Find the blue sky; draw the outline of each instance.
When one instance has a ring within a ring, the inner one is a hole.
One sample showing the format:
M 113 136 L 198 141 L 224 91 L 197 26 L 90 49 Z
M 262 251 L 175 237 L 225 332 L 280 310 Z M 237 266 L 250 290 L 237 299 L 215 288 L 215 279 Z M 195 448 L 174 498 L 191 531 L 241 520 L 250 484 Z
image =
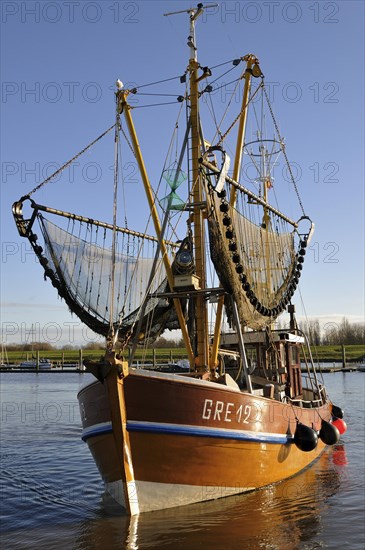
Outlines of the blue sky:
M 11 213 L 11 203 L 40 183 L 51 170 L 70 158 L 90 141 L 113 123 L 114 113 L 113 93 L 115 80 L 119 77 L 125 84 L 150 82 L 182 74 L 187 66 L 188 50 L 186 44 L 188 25 L 186 15 L 163 17 L 162 13 L 185 9 L 195 4 L 183 1 L 97 1 L 20 2 L 3 0 L 2 5 L 1 72 L 2 86 L 1 109 L 1 162 L 2 170 L 1 193 L 1 320 L 4 338 L 9 342 L 23 341 L 31 324 L 36 324 L 39 338 L 58 345 L 91 341 L 94 337 L 68 311 L 49 282 L 44 282 L 42 271 L 25 240 L 19 237 Z M 364 312 L 364 5 L 362 1 L 305 1 L 283 2 L 269 0 L 261 2 L 220 2 L 219 8 L 209 8 L 197 25 L 200 64 L 210 66 L 250 53 L 256 54 L 273 94 L 273 105 L 286 141 L 289 158 L 299 169 L 298 187 L 306 210 L 316 224 L 316 231 L 307 256 L 301 289 L 308 317 L 321 319 L 323 323 L 338 322 L 344 315 L 351 321 L 362 321 Z M 109 216 L 110 207 L 95 199 L 106 176 L 100 178 L 90 154 L 58 183 L 51 184 L 35 196 L 38 202 L 71 210 L 74 202 L 82 203 L 84 215 L 97 207 L 99 220 Z M 164 125 L 170 114 L 170 108 L 135 111 L 136 128 L 145 128 L 146 160 L 152 164 L 165 154 L 159 145 L 163 139 Z M 298 314 L 303 314 L 298 296 Z

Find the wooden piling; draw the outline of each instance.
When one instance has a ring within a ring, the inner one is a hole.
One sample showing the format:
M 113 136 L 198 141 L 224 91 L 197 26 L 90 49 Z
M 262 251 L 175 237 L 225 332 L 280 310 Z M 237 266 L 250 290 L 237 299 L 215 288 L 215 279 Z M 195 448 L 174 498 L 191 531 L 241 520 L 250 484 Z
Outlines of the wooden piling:
M 342 344 L 342 361 L 343 369 L 346 369 L 346 353 L 345 346 L 346 345 Z

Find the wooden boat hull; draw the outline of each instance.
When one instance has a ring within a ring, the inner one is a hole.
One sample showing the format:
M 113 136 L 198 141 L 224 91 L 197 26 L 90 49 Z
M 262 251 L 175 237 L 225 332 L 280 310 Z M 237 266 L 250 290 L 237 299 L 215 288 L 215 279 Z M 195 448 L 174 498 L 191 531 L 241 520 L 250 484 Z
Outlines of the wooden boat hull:
M 128 375 L 122 381 L 112 371 L 103 385 L 97 381 L 82 389 L 78 395 L 83 426 L 83 439 L 87 442 L 107 489 L 118 502 L 127 508 L 132 503 L 131 514 L 208 500 L 253 490 L 291 477 L 305 468 L 319 456 L 325 447 L 321 440 L 313 451 L 303 452 L 292 442 L 298 421 L 319 431 L 322 419 L 331 420 L 331 403 L 318 408 L 296 407 L 221 384 L 194 379 L 182 376 L 131 369 Z M 124 438 L 128 439 L 127 448 L 119 427 L 112 421 L 120 404 L 112 395 L 114 386 L 122 388 L 125 401 Z M 133 471 L 126 477 L 125 454 Z

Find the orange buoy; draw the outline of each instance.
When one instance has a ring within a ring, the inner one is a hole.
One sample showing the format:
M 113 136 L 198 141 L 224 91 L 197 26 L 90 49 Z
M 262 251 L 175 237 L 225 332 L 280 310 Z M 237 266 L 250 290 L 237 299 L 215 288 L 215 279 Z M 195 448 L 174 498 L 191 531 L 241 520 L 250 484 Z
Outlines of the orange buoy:
M 332 425 L 336 427 L 340 433 L 341 435 L 345 433 L 347 429 L 347 427 L 346 423 L 343 419 L 337 418 L 332 422 Z

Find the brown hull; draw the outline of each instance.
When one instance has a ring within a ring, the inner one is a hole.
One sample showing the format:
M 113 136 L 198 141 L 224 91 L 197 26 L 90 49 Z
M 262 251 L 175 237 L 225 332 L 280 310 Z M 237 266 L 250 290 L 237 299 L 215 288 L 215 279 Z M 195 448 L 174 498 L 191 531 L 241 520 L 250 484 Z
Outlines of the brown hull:
M 96 381 L 79 392 L 79 399 L 84 431 L 83 438 L 88 444 L 102 477 L 113 496 L 123 504 L 134 494 L 140 512 L 210 499 L 251 490 L 285 479 L 298 473 L 318 457 L 325 447 L 321 440 L 313 451 L 303 453 L 292 441 L 298 421 L 319 431 L 322 419 L 329 420 L 331 416 L 331 403 L 315 409 L 296 407 L 270 399 L 242 392 L 238 389 L 219 384 L 173 375 L 131 370 L 122 383 L 112 371 L 104 385 Z M 127 448 L 133 467 L 132 477 L 126 479 L 122 456 L 126 449 L 111 420 L 113 407 L 121 406 L 111 395 L 110 387 L 122 386 L 125 399 Z M 132 481 L 133 485 L 127 497 L 126 482 Z

